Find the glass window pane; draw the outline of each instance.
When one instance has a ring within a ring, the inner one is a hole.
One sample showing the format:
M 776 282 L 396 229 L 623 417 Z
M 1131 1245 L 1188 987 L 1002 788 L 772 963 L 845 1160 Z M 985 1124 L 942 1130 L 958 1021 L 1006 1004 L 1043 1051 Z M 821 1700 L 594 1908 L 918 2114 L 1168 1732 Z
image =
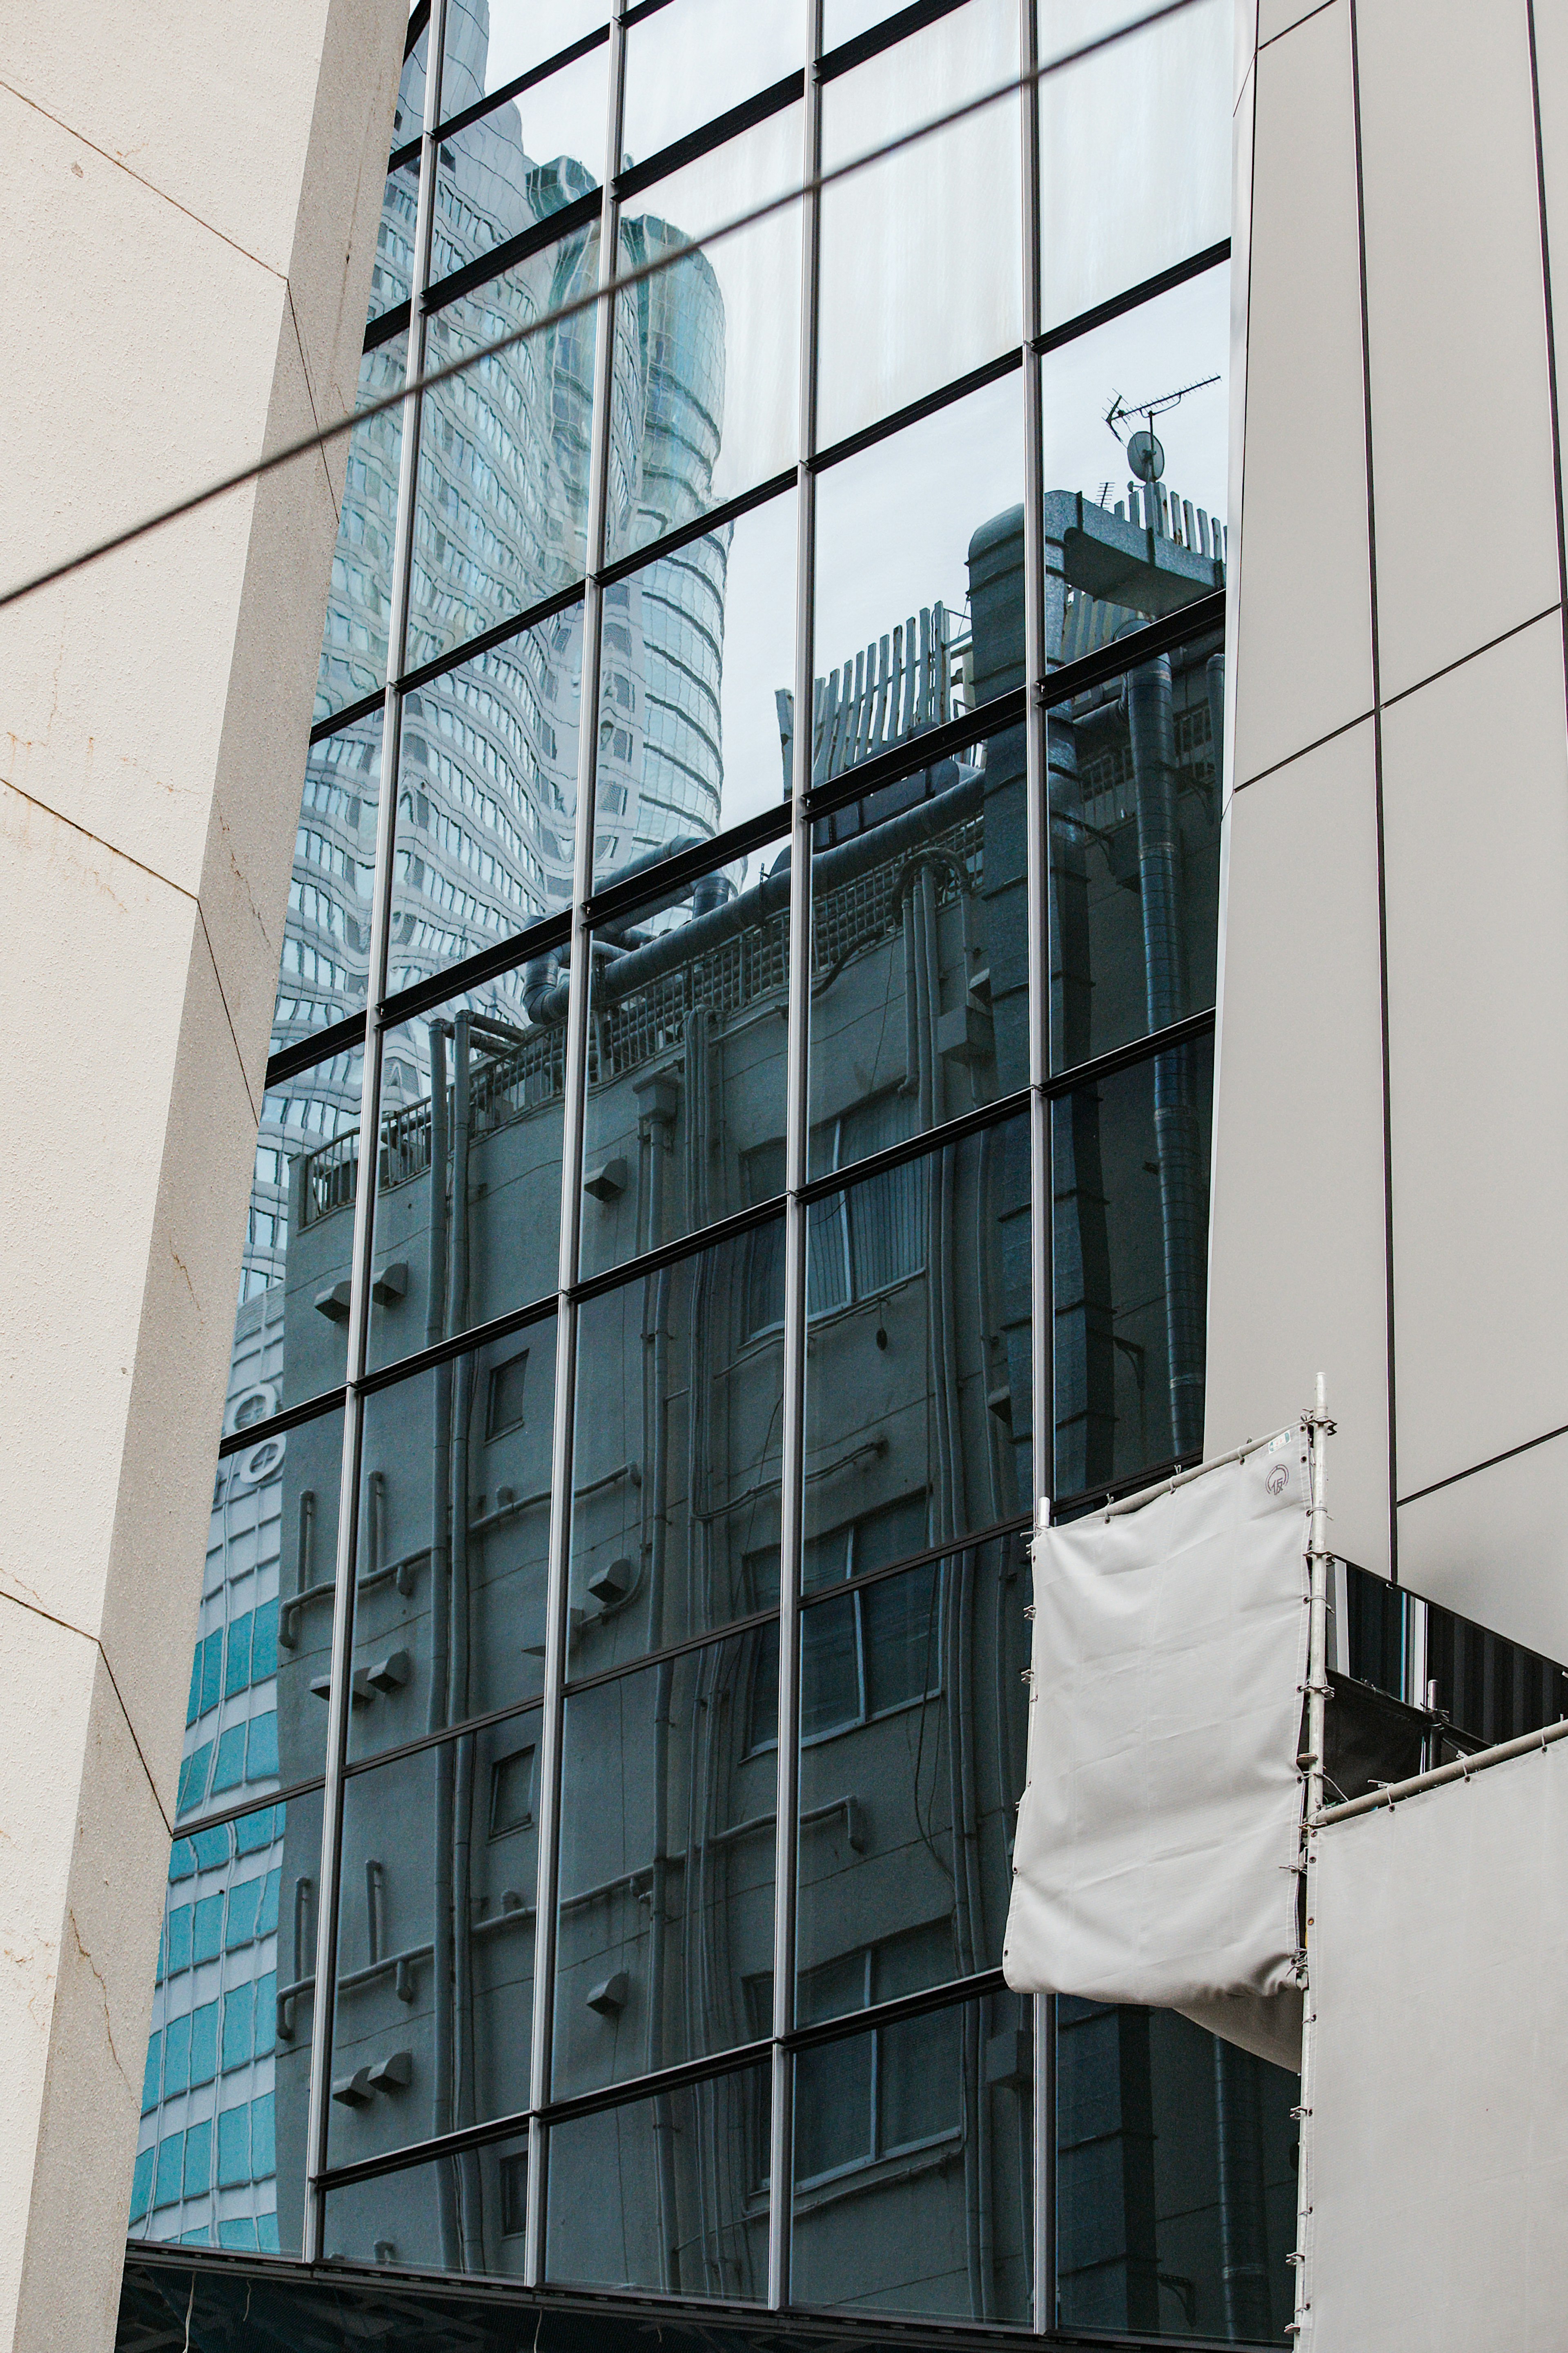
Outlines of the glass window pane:
M 574 607 L 410 691 L 404 700 L 388 975 L 391 990 L 405 989 L 570 902 L 577 773 L 582 611 Z
M 1016 726 L 835 811 L 813 827 L 813 970 L 809 1062 L 813 1174 L 819 1174 L 967 1112 L 1028 1083 L 1026 823 L 1024 728 Z
M 752 1687 L 770 1653 L 755 1630 L 569 1695 L 564 1725 L 553 2091 L 560 2098 L 745 2042 L 754 2035 L 746 1984 L 771 1966 L 777 1732 L 757 1723 Z
M 419 137 L 423 126 L 429 48 L 427 18 L 405 58 L 394 120 L 391 144 L 393 153 Z
M 586 1301 L 579 1314 L 571 1570 L 573 1620 L 569 1672 L 584 1676 L 766 1607 L 777 1597 L 784 1357 L 773 1282 L 782 1260 L 782 1216 Z
M 437 148 L 437 174 L 430 270 L 432 286 L 494 248 L 507 243 L 600 186 L 606 121 L 608 44 L 603 44 L 459 129 L 443 133 Z
M 1040 78 L 1041 328 L 1048 330 L 1229 236 L 1231 222 L 1232 7 L 1229 0 L 1195 0 L 1176 13 Z M 1104 0 L 1049 0 L 1041 9 L 1041 58 L 1061 56 L 1130 14 L 1125 5 Z
M 542 1682 L 556 1323 L 552 1314 L 498 1341 L 371 1396 L 365 1406 L 350 1733 L 351 1755 L 361 1757 L 538 1694 Z
M 163 1947 L 168 1961 L 154 1995 L 132 2216 L 136 2235 L 174 2242 L 198 2231 L 212 2242 L 298 2252 L 301 2239 L 321 1816 L 320 1791 L 263 1807 L 231 1822 L 181 1832 L 171 1852 Z
M 824 0 L 822 43 L 824 57 L 828 56 L 844 43 L 880 24 L 899 12 L 907 0 Z
M 769 2069 L 758 2065 L 650 2099 L 633 2102 L 556 2126 L 551 2130 L 546 2268 L 550 2281 L 574 2285 L 647 2289 L 688 2296 L 756 2302 L 766 2295 L 768 2216 L 766 2172 L 771 2101 Z
M 931 1541 L 942 1542 L 1030 1509 L 1029 1153 L 1026 1119 L 1019 1116 L 815 1201 L 808 1215 L 807 1291 L 812 1332 L 806 1367 L 805 1532 L 808 1542 L 893 1504 L 928 1497 Z
M 367 323 L 410 299 L 420 164 L 416 158 L 388 174 L 378 231 Z
M 682 255 L 619 300 L 606 528 L 610 558 L 624 555 L 794 465 L 797 447 L 800 206 L 794 204 L 701 250 Z M 800 183 L 803 110 L 793 106 L 625 202 L 620 230 L 623 269 L 637 269 Z
M 1300 2098 L 1299 2079 L 1167 2012 L 1121 2009 L 1062 1997 L 1058 2004 L 1058 2271 L 1061 2326 L 1263 2343 L 1280 2339 L 1292 2312 L 1294 2278 L 1286 2259 L 1295 2239 L 1297 2129 L 1289 2112 Z
M 1010 557 L 995 581 L 996 544 L 1016 534 L 1023 494 L 1022 374 L 1010 374 L 825 470 L 816 485 L 815 673 L 821 684 L 815 694 L 813 782 L 819 784 L 876 753 L 1022 681 L 1021 590 L 1008 579 Z
M 1214 1041 L 1202 1038 L 1053 1103 L 1056 1480 L 1058 1498 L 1101 1493 L 1174 1459 L 1196 1459 L 1202 1449 L 1210 1123 Z
M 817 446 L 826 447 L 1014 346 L 1021 340 L 1020 105 L 1016 93 L 829 185 L 821 198 Z M 822 100 L 823 165 L 829 171 L 1017 76 L 1018 10 L 1013 0 L 967 0 L 967 4 L 825 86 Z
M 1152 659 L 1053 712 L 1047 720 L 1053 901 L 1052 1051 L 1055 1067 L 1064 1070 L 1215 1003 L 1218 908 L 1224 687 L 1223 631 Z
M 534 1024 L 528 1012 L 550 988 L 549 960 L 528 962 L 384 1033 L 381 1141 L 370 1336 L 371 1363 L 380 1365 L 554 1294 L 558 1277 L 564 1025 L 560 1016 Z M 348 1277 L 353 1219 L 340 1216 L 323 1240 L 316 1280 L 330 1285 Z
M 1021 2323 L 1030 2318 L 1032 2040 L 1030 2002 L 1005 1992 L 900 2021 L 801 2052 L 795 2062 L 792 2301 L 805 2306 L 865 2308 L 956 2319 Z M 975 2230 L 982 2201 L 990 2231 Z
M 448 119 L 492 90 L 499 90 L 607 24 L 611 0 L 552 0 L 544 7 L 536 0 L 448 0 L 442 116 Z M 603 147 L 605 125 L 601 118 L 595 157 Z
M 528 2105 L 537 1863 L 537 1821 L 528 1791 L 539 1742 L 539 1715 L 531 1711 L 346 1778 L 328 2155 L 332 2165 L 347 2165 L 403 2145 L 520 2110 Z
M 424 2271 L 519 2275 L 523 2271 L 529 2139 L 522 2133 L 453 2157 L 372 2178 L 327 2193 L 326 2244 L 331 2259 Z
M 596 305 L 469 368 L 427 394 L 423 403 L 406 668 L 419 668 L 581 579 L 584 568 L 589 454 Z M 597 279 L 598 230 L 596 222 L 524 259 L 489 283 L 444 305 L 429 321 L 426 358 L 430 368 L 446 367 L 594 289 Z
M 381 780 L 384 705 L 311 744 L 308 750 L 271 1038 L 271 1051 L 276 1053 L 363 1009 L 366 1001 L 374 851 Z
M 595 933 L 581 1254 L 583 1272 L 590 1274 L 675 1240 L 782 1189 L 782 1170 L 754 1191 L 752 1154 L 780 1148 L 785 1123 L 785 1026 L 789 911 L 787 854 L 775 842 L 682 886 Z
M 215 1484 L 196 1651 L 202 1678 L 195 1694 L 198 1712 L 186 1727 L 177 1799 L 181 1823 L 321 1773 L 325 1756 L 325 1714 L 307 1687 L 329 1651 L 343 1419 L 340 1409 L 221 1458 Z M 247 1402 L 276 1397 L 277 1384 L 258 1382 L 256 1360 L 248 1349 L 237 1356 L 227 1417 L 230 1429 Z M 219 1685 L 226 1628 L 230 1672 Z
M 358 426 L 351 434 L 337 543 L 332 565 L 313 714 L 315 723 L 381 690 L 386 683 L 391 581 L 404 413 L 399 405 Z M 355 406 L 364 406 L 401 390 L 406 378 L 407 338 L 404 332 L 362 356 Z
M 715 835 L 786 798 L 788 744 L 781 730 L 780 696 L 793 666 L 796 508 L 791 492 L 660 558 L 605 591 L 595 803 L 595 879 L 602 889 L 638 858 Z
M 798 2009 L 803 2021 L 823 2019 L 999 1965 L 1007 1910 L 1015 1807 L 1022 1791 L 1027 1725 L 1027 1570 L 1023 1537 L 1012 1536 L 810 1603 L 802 1613 Z M 960 1809 L 963 1834 L 954 1865 L 954 1807 Z
M 628 165 L 643 161 L 804 66 L 806 12 L 800 0 L 750 0 L 739 10 L 732 0 L 671 0 L 671 4 L 627 27 L 626 48 L 626 92 L 622 143 Z

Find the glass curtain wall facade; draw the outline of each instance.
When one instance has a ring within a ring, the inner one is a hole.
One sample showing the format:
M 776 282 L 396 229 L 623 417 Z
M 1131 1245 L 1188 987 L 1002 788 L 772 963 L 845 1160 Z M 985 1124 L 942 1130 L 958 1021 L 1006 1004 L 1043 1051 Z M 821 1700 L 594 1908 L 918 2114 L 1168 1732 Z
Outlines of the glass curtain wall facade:
M 1034 0 L 647 0 L 637 6 L 433 0 L 412 15 L 361 381 L 365 400 L 458 360 L 472 364 L 353 436 L 321 658 L 188 1719 L 132 2213 L 132 2237 L 679 2299 L 1266 2342 L 1289 2318 L 1295 2083 L 1178 2017 L 1015 1998 L 998 1968 L 1025 1746 L 1029 1527 L 1037 1493 L 1066 1514 L 1199 1452 L 1224 684 L 1231 23 L 1225 0 L 1144 14 Z

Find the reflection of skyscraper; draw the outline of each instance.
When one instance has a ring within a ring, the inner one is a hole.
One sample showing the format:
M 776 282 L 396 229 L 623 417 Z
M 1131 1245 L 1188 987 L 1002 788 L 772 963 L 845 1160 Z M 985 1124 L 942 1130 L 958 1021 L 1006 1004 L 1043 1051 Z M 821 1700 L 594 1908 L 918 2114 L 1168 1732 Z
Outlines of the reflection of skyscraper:
M 578 604 L 476 655 L 405 698 L 398 776 L 398 845 L 387 986 L 396 991 L 571 901 L 583 631 Z M 200 1829 L 176 1841 L 148 2066 L 132 2223 L 239 2247 L 277 2247 L 273 2069 L 279 2023 L 278 1907 L 287 1850 L 282 1809 L 249 1817 L 240 1852 L 232 1827 Z M 595 343 L 591 313 L 485 363 L 425 402 L 405 669 L 414 670 L 567 589 L 582 576 Z M 317 716 L 371 706 L 310 746 L 306 765 L 272 1043 L 279 1053 L 359 1010 L 367 993 L 383 722 L 402 426 L 391 414 L 361 429 L 352 443 L 321 659 Z M 718 827 L 722 767 L 719 720 L 727 530 L 606 591 L 598 793 L 601 867 Z M 279 1583 L 294 1591 L 300 1529 L 283 1527 L 285 1438 L 223 1461 L 216 1491 L 178 1801 L 186 1822 L 318 1771 L 319 1725 L 279 1746 L 276 1673 Z M 610 543 L 635 547 L 698 516 L 709 501 L 723 417 L 723 304 L 708 261 L 696 254 L 625 300 L 616 331 Z M 581 163 L 528 157 L 516 108 L 507 104 L 441 142 L 431 278 L 447 279 L 542 228 L 545 241 L 434 311 L 426 358 L 435 367 L 514 330 L 596 282 L 597 220 L 549 241 L 547 223 L 595 187 Z M 358 1122 L 362 1062 L 357 1052 L 334 1056 L 265 1096 L 224 1428 L 226 1435 L 274 1412 L 283 1400 L 283 1274 L 289 1245 L 289 1164 Z M 417 175 L 406 168 L 388 177 L 373 289 L 373 321 L 408 299 Z M 443 113 L 458 114 L 482 96 L 489 9 L 478 0 L 450 9 Z M 402 385 L 406 344 L 399 333 L 366 352 L 360 384 L 366 402 Z M 429 1092 L 423 1028 L 407 1067 L 389 1058 L 384 1090 L 392 1107 Z M 680 238 L 667 222 L 633 217 L 621 226 L 625 267 Z M 424 103 L 423 47 L 405 67 L 395 137 L 416 132 Z M 497 992 L 510 1018 L 525 1023 L 520 977 Z M 304 1931 L 296 1918 L 282 1976 L 298 1978 Z

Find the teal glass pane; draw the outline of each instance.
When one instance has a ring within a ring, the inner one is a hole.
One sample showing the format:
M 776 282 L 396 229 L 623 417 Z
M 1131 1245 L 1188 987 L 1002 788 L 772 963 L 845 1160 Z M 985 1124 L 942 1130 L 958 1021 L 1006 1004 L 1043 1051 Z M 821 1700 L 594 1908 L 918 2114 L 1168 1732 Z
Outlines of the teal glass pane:
M 219 2220 L 219 2245 L 226 2250 L 251 2252 L 258 2248 L 257 2221 L 251 2217 L 235 2217 Z
M 244 2185 L 250 2180 L 249 2105 L 245 2105 L 220 2113 L 218 2119 L 217 2179 L 220 2188 Z
M 247 1757 L 247 1778 L 250 1780 L 277 1778 L 279 1769 L 277 1712 L 270 1712 L 252 1718 L 249 1725 Z
M 158 2103 L 163 2037 L 160 2030 L 154 2030 L 150 2036 L 145 2063 L 142 2106 L 142 2113 L 146 2114 L 155 2108 Z
M 251 2103 L 251 2157 L 253 2176 L 259 2179 L 272 2175 L 276 2171 L 274 2094 L 268 2094 Z
M 251 1674 L 252 1613 L 247 1612 L 231 1623 L 227 1635 L 224 1692 L 226 1697 L 247 1687 Z
M 255 1991 L 255 2055 L 259 2059 L 272 2052 L 276 2042 L 277 1976 L 275 1971 L 268 1971 L 257 1980 Z
M 184 2137 L 183 2134 L 176 2134 L 160 2143 L 157 2153 L 153 2202 L 157 2208 L 178 2201 L 180 2192 Z
M 211 2082 L 216 2071 L 218 2005 L 216 2000 L 200 2008 L 191 2014 L 190 2083 L 193 2087 Z
M 163 2088 L 166 2098 L 184 2092 L 188 2086 L 190 2056 L 191 2020 L 188 2013 L 170 2021 L 165 2031 Z
M 220 1949 L 223 1905 L 222 1895 L 214 1895 L 198 1902 L 194 1912 L 192 1952 L 194 1962 L 198 1963 L 216 1958 Z
M 165 1936 L 165 1974 L 170 1978 L 190 1966 L 192 1950 L 192 1906 L 185 1905 L 174 1908 L 169 1914 Z
M 149 2208 L 155 2151 L 150 2147 L 139 2153 L 134 2164 L 131 2207 L 129 2220 L 133 2224 L 144 2217 Z
M 254 1940 L 258 1907 L 265 1883 L 259 1876 L 237 1883 L 230 1890 L 226 1939 L 226 1948 L 232 1951 Z
M 237 1786 L 243 1778 L 247 1727 L 243 1724 L 230 1726 L 223 1732 L 218 1741 L 216 1761 L 212 1782 L 213 1796 Z
M 212 2127 L 210 2120 L 191 2126 L 184 2136 L 184 2193 L 187 2198 L 205 2194 L 210 2187 Z
M 201 1647 L 202 1665 L 200 1712 L 205 1713 L 216 1704 L 218 1698 L 223 1651 L 223 1635 L 221 1630 L 209 1635 Z
M 256 1987 L 247 1984 L 232 1989 L 224 1996 L 222 2046 L 222 2066 L 225 2073 L 249 2062 L 252 2055 Z

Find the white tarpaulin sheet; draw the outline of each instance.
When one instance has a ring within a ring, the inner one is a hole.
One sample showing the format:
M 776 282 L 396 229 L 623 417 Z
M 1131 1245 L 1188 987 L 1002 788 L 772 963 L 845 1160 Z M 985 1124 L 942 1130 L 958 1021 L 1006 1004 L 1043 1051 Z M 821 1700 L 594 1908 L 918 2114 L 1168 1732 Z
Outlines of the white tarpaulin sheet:
M 1306 1440 L 1293 1430 L 1237 1461 L 1220 1464 L 1135 1511 L 1037 1531 L 1034 1556 L 1035 1618 L 1027 1779 L 1019 1816 L 1004 1968 L 1013 1988 L 1182 2010 L 1239 1995 L 1246 2010 L 1294 1985 L 1301 1785 L 1296 1763 L 1309 1639 Z
M 1568 1744 L 1563 1741 L 1319 1831 L 1309 1941 L 1314 2019 L 1305 2151 L 1311 2211 L 1306 2244 L 1307 2325 L 1299 2343 L 1321 2353 L 1563 2353 L 1568 2337 Z

